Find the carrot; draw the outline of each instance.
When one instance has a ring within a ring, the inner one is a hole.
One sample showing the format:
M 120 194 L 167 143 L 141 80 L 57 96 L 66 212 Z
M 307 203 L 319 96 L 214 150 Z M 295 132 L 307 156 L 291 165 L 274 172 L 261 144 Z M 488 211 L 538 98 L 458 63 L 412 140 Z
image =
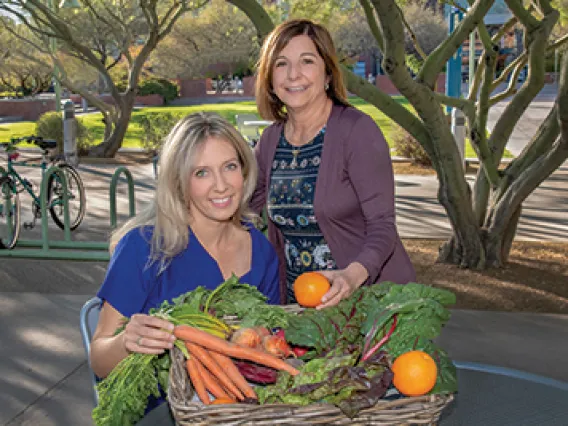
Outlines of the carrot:
M 210 355 L 207 350 L 197 344 L 185 341 L 185 344 L 190 354 L 194 356 L 208 369 L 211 374 L 219 380 L 223 387 L 224 387 L 235 395 L 240 400 L 245 399 L 242 393 L 217 363 Z
M 213 335 L 190 326 L 180 325 L 174 328 L 174 335 L 178 338 L 187 342 L 192 342 L 211 350 L 221 353 L 234 358 L 244 359 L 279 370 L 283 370 L 293 375 L 299 374 L 299 371 L 284 361 L 265 352 L 250 348 L 241 347 Z
M 210 355 L 232 380 L 245 396 L 249 398 L 258 399 L 258 397 L 253 389 L 242 375 L 236 366 L 228 356 L 211 350 Z
M 211 401 L 201 377 L 197 363 L 197 360 L 190 356 L 186 362 L 186 366 L 190 379 L 195 390 L 198 396 L 205 405 L 211 404 Z
M 223 389 L 217 380 L 203 365 L 203 364 L 194 357 L 194 361 L 198 367 L 198 370 L 205 387 L 215 398 L 220 399 L 230 399 L 234 400 L 234 398 L 230 397 L 228 393 Z

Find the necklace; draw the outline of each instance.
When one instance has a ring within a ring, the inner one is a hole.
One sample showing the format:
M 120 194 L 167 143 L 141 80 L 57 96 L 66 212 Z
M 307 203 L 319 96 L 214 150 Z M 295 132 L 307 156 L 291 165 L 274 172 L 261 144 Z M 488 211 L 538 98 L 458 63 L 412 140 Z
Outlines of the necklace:
M 297 161 L 297 157 L 300 151 L 300 149 L 298 148 L 292 150 L 293 159 L 291 163 L 290 162 L 290 167 L 291 169 L 295 169 L 298 165 Z
M 290 169 L 294 169 L 298 167 L 298 163 L 297 158 L 303 147 L 307 146 L 312 144 L 312 143 L 325 128 L 327 126 L 324 124 L 313 138 L 308 142 L 300 146 L 298 146 L 294 147 L 291 151 L 293 156 L 292 162 L 290 164 Z

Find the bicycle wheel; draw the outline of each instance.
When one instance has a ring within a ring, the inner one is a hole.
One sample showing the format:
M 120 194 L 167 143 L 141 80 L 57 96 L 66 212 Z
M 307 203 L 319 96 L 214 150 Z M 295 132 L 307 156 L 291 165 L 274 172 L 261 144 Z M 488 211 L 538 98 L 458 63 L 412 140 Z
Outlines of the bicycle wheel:
M 70 223 L 70 229 L 75 230 L 84 218 L 86 202 L 84 185 L 77 171 L 71 166 L 67 164 L 59 164 L 58 166 L 65 175 L 67 183 Z M 64 229 L 63 186 L 59 176 L 55 175 L 49 176 L 47 192 L 47 200 L 51 216 L 59 228 Z
M 0 249 L 12 249 L 16 244 L 20 231 L 20 205 L 19 196 L 16 190 L 15 182 L 9 177 L 5 176 L 0 179 Z

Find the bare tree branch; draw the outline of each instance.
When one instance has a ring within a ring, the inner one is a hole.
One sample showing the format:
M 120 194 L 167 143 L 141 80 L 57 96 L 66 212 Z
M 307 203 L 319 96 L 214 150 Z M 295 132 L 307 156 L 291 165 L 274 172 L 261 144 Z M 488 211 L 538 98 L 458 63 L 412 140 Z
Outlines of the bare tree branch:
M 497 52 L 492 50 L 491 54 L 486 54 L 485 59 L 486 62 L 484 76 L 478 103 L 477 118 L 471 130 L 471 142 L 478 154 L 488 181 L 492 187 L 496 187 L 499 181 L 499 177 L 496 165 L 493 160 L 493 156 L 489 147 L 486 134 L 487 121 L 489 110 L 489 105 L 490 89 L 494 74 L 497 56 Z
M 377 23 L 376 16 L 372 7 L 368 0 L 360 0 L 360 3 L 364 11 L 370 30 L 377 42 L 380 51 L 383 52 L 384 50 L 384 42 L 382 33 Z
M 449 59 L 458 49 L 464 41 L 479 23 L 482 22 L 484 17 L 492 5 L 494 0 L 476 0 L 474 4 L 463 19 L 449 37 L 428 56 L 418 76 L 419 80 L 424 82 L 427 86 L 432 87 L 443 67 Z
M 474 122 L 476 114 L 474 102 L 470 101 L 469 99 L 463 98 L 459 98 L 443 95 L 445 94 L 434 92 L 434 96 L 440 103 L 451 107 L 460 109 L 470 121 Z
M 410 36 L 413 45 L 416 51 L 423 60 L 428 56 L 424 51 L 420 45 L 420 44 L 416 35 L 405 18 L 404 13 L 398 4 L 397 5 L 397 6 L 399 10 L 400 16 L 404 25 Z
M 248 16 L 254 24 L 258 32 L 258 37 L 261 41 L 271 32 L 274 27 L 274 25 L 270 17 L 262 5 L 255 1 L 239 0 L 227 0 L 232 4 L 238 8 Z
M 553 10 L 540 21 L 538 27 L 534 29 L 533 34 L 530 38 L 531 41 L 527 47 L 528 54 L 529 68 L 528 78 L 511 102 L 507 105 L 503 113 L 497 121 L 488 142 L 496 154 L 496 158 L 500 158 L 504 149 L 506 143 L 509 139 L 514 127 L 528 106 L 544 85 L 545 69 L 544 61 L 542 61 L 542 54 L 546 49 L 548 42 L 548 38 L 557 20 L 559 15 L 557 11 Z
M 518 0 L 505 0 L 505 2 L 509 8 L 518 19 L 526 28 L 530 33 L 539 25 L 539 21 L 532 14 L 530 9 L 528 10 L 524 8 L 522 1 Z

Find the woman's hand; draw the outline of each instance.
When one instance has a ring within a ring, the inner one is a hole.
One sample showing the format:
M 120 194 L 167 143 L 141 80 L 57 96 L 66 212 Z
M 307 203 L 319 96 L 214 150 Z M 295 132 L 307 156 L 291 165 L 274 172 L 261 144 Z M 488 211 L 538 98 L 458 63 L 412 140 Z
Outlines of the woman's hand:
M 128 352 L 135 352 L 149 354 L 161 354 L 167 349 L 171 349 L 176 338 L 172 333 L 175 326 L 171 323 L 162 319 L 144 314 L 134 314 L 124 329 L 123 336 L 124 346 Z
M 339 270 L 317 271 L 326 277 L 331 282 L 331 288 L 322 298 L 322 303 L 315 309 L 322 309 L 328 307 L 337 305 L 342 300 L 349 297 L 355 290 L 361 286 L 368 276 L 367 270 L 358 262 L 353 262 L 346 269 Z

